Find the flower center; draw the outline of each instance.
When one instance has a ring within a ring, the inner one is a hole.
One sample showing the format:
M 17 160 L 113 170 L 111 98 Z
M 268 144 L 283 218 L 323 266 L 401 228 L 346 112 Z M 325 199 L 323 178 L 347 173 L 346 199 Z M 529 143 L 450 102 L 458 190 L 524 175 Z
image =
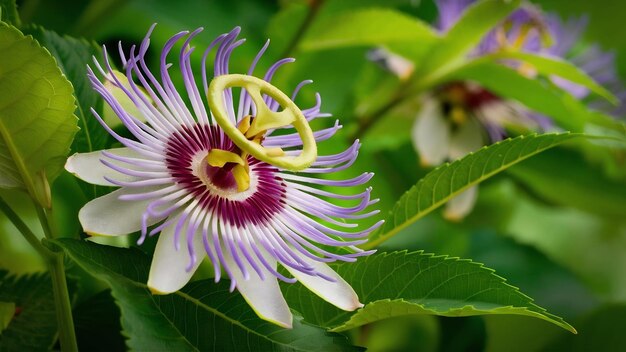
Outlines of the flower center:
M 243 150 L 236 146 L 235 151 L 231 151 L 215 148 L 210 151 L 206 158 L 208 163 L 212 167 L 216 167 L 232 173 L 232 176 L 237 186 L 238 191 L 242 192 L 248 189 L 250 185 L 250 179 L 248 159 L 249 151 Z M 251 121 L 257 121 L 250 116 L 246 116 L 238 125 L 238 130 L 251 142 L 260 145 L 267 131 L 263 130 L 257 133 L 251 133 L 252 129 Z M 280 148 L 266 148 L 270 157 L 278 156 L 284 156 L 284 151 Z
M 198 125 L 191 128 L 185 127 L 169 137 L 165 153 L 165 161 L 170 173 L 177 183 L 196 199 L 202 207 L 208 211 L 215 211 L 218 216 L 228 222 L 237 226 L 252 223 L 264 223 L 283 208 L 286 187 L 282 179 L 278 176 L 276 168 L 251 156 L 244 158 L 249 178 L 249 186 L 245 191 L 240 191 L 234 170 L 239 163 L 230 161 L 219 167 L 209 165 L 209 154 L 214 150 L 221 150 L 240 157 L 240 152 L 228 137 L 224 135 L 218 126 Z
M 440 96 L 444 103 L 444 114 L 449 117 L 455 125 L 459 126 L 465 123 L 474 111 L 492 102 L 500 99 L 499 97 L 479 86 L 463 82 L 454 82 L 441 89 Z

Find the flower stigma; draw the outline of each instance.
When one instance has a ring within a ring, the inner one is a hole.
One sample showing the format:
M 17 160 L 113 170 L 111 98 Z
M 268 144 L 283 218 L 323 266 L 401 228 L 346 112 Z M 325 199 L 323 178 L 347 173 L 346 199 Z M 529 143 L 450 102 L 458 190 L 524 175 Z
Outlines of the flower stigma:
M 280 90 L 268 82 L 249 75 L 235 74 L 229 74 L 215 77 L 209 87 L 207 96 L 209 105 L 217 123 L 236 146 L 232 151 L 213 148 L 206 157 L 209 166 L 220 168 L 226 172 L 230 171 L 237 185 L 237 191 L 242 192 L 250 188 L 250 177 L 248 161 L 249 155 L 267 163 L 291 171 L 300 171 L 310 166 L 317 157 L 317 147 L 313 133 L 305 116 L 295 103 Z M 230 118 L 224 105 L 224 90 L 233 87 L 240 87 L 249 93 L 256 108 L 256 114 L 246 116 L 235 126 Z M 303 142 L 302 150 L 298 156 L 287 155 L 280 147 L 263 147 L 261 144 L 268 130 L 288 127 L 293 126 L 301 137 Z M 262 94 L 269 96 L 283 107 L 283 111 L 272 111 L 267 105 Z

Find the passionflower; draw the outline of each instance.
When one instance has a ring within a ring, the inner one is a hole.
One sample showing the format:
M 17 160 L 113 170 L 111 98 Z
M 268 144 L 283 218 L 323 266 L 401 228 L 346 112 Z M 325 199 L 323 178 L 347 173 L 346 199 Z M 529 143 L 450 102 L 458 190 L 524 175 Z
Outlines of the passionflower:
M 193 38 L 203 29 L 181 32 L 168 39 L 161 52 L 158 76 L 149 70 L 145 59 L 154 25 L 138 47 L 133 46 L 127 56 L 119 47 L 124 74 L 116 73 L 111 66 L 105 46 L 103 66 L 96 60 L 88 75 L 93 87 L 117 115 L 133 137 L 119 135 L 92 109 L 95 118 L 124 148 L 72 155 L 65 168 L 87 182 L 120 188 L 85 205 L 79 212 L 79 220 L 88 235 L 117 236 L 140 231 L 139 245 L 149 236 L 159 235 L 147 283 L 154 295 L 176 292 L 187 283 L 206 256 L 213 265 L 216 283 L 222 278 L 222 271 L 229 277 L 231 291 L 236 288 L 260 317 L 284 327 L 291 327 L 292 316 L 278 285 L 278 279 L 290 283 L 298 281 L 331 304 L 348 311 L 362 307 L 354 289 L 325 263 L 335 261 L 353 262 L 358 257 L 371 254 L 357 247 L 380 222 L 368 228 L 361 228 L 354 221 L 378 213 L 367 208 L 378 200 L 370 199 L 371 187 L 354 194 L 342 194 L 366 183 L 373 176 L 369 172 L 350 179 L 318 178 L 349 168 L 357 156 L 360 144 L 357 140 L 345 151 L 333 155 L 317 156 L 317 143 L 332 137 L 339 128 L 339 124 L 313 132 L 308 122 L 317 118 L 331 116 L 320 112 L 321 98 L 317 93 L 315 106 L 301 110 L 294 102 L 300 89 L 311 81 L 299 83 L 290 97 L 270 83 L 277 69 L 294 59 L 282 59 L 273 64 L 261 78 L 253 76 L 256 65 L 269 45 L 269 41 L 262 47 L 246 74 L 229 74 L 229 61 L 232 51 L 245 41 L 238 39 L 239 27 L 216 38 L 201 55 L 200 84 L 192 71 Z M 178 92 L 169 75 L 174 66 L 168 62 L 168 55 L 177 44 L 182 44 L 178 57 L 184 89 Z M 135 108 L 125 110 L 113 90 L 121 91 Z M 216 49 L 212 78 L 207 72 L 208 57 Z M 335 194 L 325 186 L 348 191 Z M 279 263 L 286 271 L 278 270 Z
M 503 139 L 508 128 L 516 129 L 546 131 L 557 128 L 549 117 L 532 111 L 516 101 L 498 96 L 475 82 L 467 81 L 456 81 L 437 87 L 422 97 L 422 106 L 416 117 L 412 132 L 413 143 L 424 166 L 435 166 L 447 161 L 455 160 L 488 144 Z M 537 7 L 529 4 L 524 4 L 485 36 L 469 55 L 474 58 L 500 51 L 516 50 L 570 60 L 598 82 L 611 90 L 620 101 L 626 99 L 626 90 L 616 74 L 613 53 L 602 51 L 596 44 L 580 50 L 573 50 L 579 41 L 586 24 L 586 18 L 571 18 L 565 21 L 553 14 L 546 14 Z M 474 1 L 470 0 L 436 0 L 439 15 L 436 25 L 439 32 L 444 33 L 451 28 Z M 369 53 L 370 58 L 401 79 L 410 79 L 414 68 L 411 62 L 384 49 L 379 48 Z M 623 112 L 624 106 L 615 107 L 604 101 L 593 100 L 588 89 L 553 75 L 550 80 L 576 98 L 590 100 L 588 104 L 617 116 Z M 477 197 L 477 187 L 472 187 L 451 200 L 445 205 L 444 216 L 451 220 L 463 219 L 472 209 Z M 530 64 L 508 61 L 502 63 L 514 68 L 527 77 L 534 78 L 537 73 Z

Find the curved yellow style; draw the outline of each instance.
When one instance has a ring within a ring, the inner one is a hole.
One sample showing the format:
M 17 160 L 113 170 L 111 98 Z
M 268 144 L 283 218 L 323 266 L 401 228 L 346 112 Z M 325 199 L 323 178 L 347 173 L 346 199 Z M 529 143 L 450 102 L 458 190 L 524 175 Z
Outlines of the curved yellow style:
M 313 133 L 303 113 L 291 99 L 280 90 L 266 81 L 253 76 L 238 74 L 229 74 L 215 77 L 210 84 L 208 92 L 208 103 L 216 121 L 223 130 L 239 148 L 253 156 L 257 159 L 291 171 L 300 171 L 310 166 L 315 160 L 317 156 L 317 148 Z M 242 87 L 249 93 L 256 106 L 257 112 L 245 134 L 237 127 L 229 117 L 224 102 L 224 90 L 233 87 Z M 277 152 L 276 148 L 266 148 L 259 144 L 254 137 L 270 129 L 293 125 L 303 142 L 303 148 L 298 156 L 288 156 L 281 152 Z M 284 110 L 276 112 L 270 110 L 263 100 L 262 94 L 266 94 L 278 102 Z

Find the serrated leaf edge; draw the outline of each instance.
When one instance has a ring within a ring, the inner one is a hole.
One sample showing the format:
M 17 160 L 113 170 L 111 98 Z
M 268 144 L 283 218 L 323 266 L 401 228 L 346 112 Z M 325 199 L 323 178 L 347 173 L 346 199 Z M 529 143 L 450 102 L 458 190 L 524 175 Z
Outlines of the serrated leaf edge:
M 470 316 L 468 315 L 456 315 L 451 313 L 461 311 L 467 308 L 474 309 L 477 313 L 472 315 L 507 314 L 529 316 L 547 321 L 573 333 L 577 334 L 576 329 L 565 321 L 560 317 L 550 313 L 544 308 L 534 303 L 534 299 L 519 290 L 519 288 L 508 283 L 507 279 L 497 274 L 495 270 L 486 266 L 482 263 L 476 262 L 470 259 L 466 259 L 447 255 L 436 255 L 433 253 L 426 253 L 422 250 L 416 251 L 401 250 L 403 251 L 383 252 L 378 255 L 384 258 L 398 255 L 405 256 L 416 256 L 425 257 L 433 259 L 442 259 L 446 261 L 465 262 L 487 271 L 502 284 L 516 292 L 529 301 L 529 307 L 505 306 L 498 307 L 491 310 L 476 309 L 473 305 L 468 305 L 458 308 L 453 308 L 446 311 L 438 312 L 430 308 L 427 308 L 422 304 L 401 298 L 393 299 L 383 299 L 370 302 L 351 315 L 349 319 L 339 325 L 328 329 L 332 332 L 341 332 L 361 325 L 363 324 L 349 326 L 354 321 L 357 314 L 371 305 L 390 302 L 402 302 L 417 306 L 426 311 L 430 311 L 433 315 L 444 316 Z M 517 310 L 521 311 L 517 313 L 505 312 L 498 312 L 511 309 Z M 537 309 L 539 311 L 529 310 L 530 307 Z M 411 312 L 405 315 L 413 315 Z
M 371 249 L 382 243 L 400 231 L 442 205 L 455 196 L 461 193 L 471 187 L 512 166 L 537 154 L 573 138 L 584 136 L 584 134 L 567 132 L 563 133 L 529 134 L 503 140 L 497 142 L 470 153 L 462 158 L 452 162 L 447 162 L 430 171 L 426 176 L 421 179 L 401 196 L 395 204 L 385 219 L 386 223 L 390 223 L 394 218 L 393 214 L 397 212 L 408 200 L 412 194 L 417 192 L 425 182 L 426 178 L 430 175 L 446 169 L 453 165 L 461 163 L 476 154 L 485 150 L 507 143 L 512 143 L 513 141 L 545 136 L 546 137 L 569 137 L 557 142 L 550 141 L 549 145 L 545 146 L 541 146 L 534 151 L 508 164 L 504 164 L 490 172 L 485 174 L 461 188 L 421 211 L 407 218 L 407 220 L 388 231 L 381 233 L 381 231 L 385 229 L 385 225 L 370 235 L 370 241 L 360 247 L 367 249 Z

